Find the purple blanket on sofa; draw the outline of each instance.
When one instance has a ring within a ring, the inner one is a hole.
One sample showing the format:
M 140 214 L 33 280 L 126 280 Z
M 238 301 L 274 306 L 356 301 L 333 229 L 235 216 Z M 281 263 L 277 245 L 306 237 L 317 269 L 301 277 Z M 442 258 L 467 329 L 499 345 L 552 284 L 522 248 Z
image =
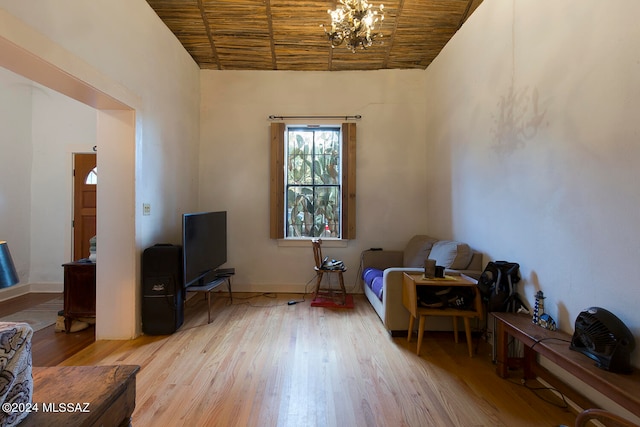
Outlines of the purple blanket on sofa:
M 373 291 L 380 301 L 382 301 L 383 287 L 383 271 L 378 269 L 372 268 L 366 268 L 363 272 L 362 277 L 365 284 Z

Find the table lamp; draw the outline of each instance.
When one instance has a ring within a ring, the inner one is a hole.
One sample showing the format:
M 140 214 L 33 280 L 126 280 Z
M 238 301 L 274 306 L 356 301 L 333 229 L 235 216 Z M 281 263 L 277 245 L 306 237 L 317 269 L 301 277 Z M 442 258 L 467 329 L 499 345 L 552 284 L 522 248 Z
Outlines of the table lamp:
M 0 288 L 4 288 L 12 286 L 18 283 L 19 279 L 6 241 L 0 241 Z

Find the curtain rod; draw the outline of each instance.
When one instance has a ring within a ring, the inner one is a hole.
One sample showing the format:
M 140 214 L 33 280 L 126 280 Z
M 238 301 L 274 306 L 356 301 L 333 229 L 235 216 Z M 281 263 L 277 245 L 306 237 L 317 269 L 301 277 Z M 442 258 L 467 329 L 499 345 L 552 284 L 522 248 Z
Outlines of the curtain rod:
M 274 120 L 297 119 L 336 119 L 353 120 L 357 120 L 361 119 L 362 115 L 356 115 L 334 116 L 282 116 L 270 115 L 268 120 Z

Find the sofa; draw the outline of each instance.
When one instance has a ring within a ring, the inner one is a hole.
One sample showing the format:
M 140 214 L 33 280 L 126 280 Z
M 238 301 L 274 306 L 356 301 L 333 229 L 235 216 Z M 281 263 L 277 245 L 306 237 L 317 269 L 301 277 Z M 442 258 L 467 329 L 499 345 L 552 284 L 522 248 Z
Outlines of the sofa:
M 482 254 L 470 248 L 468 244 L 450 240 L 443 240 L 425 235 L 417 235 L 412 237 L 403 250 L 367 250 L 362 253 L 359 280 L 366 297 L 382 321 L 386 329 L 393 335 L 407 334 L 409 322 L 409 313 L 403 305 L 402 298 L 403 272 L 423 272 L 425 259 L 430 258 L 436 260 L 436 264 L 445 267 L 445 273 L 450 275 L 463 273 L 472 276 L 479 276 L 482 272 Z

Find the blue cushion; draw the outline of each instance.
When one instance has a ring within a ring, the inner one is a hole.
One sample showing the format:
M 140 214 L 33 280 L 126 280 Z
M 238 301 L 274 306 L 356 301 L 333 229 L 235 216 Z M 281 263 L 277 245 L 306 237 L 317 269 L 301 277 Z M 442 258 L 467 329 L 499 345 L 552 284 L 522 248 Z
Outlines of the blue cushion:
M 365 268 L 362 275 L 363 280 L 368 287 L 375 293 L 378 298 L 382 301 L 383 285 L 383 270 L 372 268 Z
M 383 289 L 383 279 L 380 275 L 380 277 L 375 277 L 372 282 L 371 286 L 371 290 L 373 291 L 380 301 L 382 301 Z
M 371 268 L 365 268 L 362 274 L 362 278 L 365 283 L 370 287 L 371 283 L 375 277 L 382 277 L 383 275 L 383 271 L 379 269 Z

